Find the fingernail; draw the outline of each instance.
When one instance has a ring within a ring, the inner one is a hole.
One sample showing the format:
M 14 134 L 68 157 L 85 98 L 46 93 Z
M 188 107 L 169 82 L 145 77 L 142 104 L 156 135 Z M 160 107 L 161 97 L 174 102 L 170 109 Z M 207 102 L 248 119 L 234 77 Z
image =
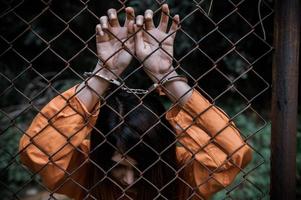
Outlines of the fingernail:
M 110 18 L 115 19 L 116 17 L 115 13 L 111 13 L 110 16 Z
M 152 18 L 152 14 L 150 13 L 146 13 L 146 17 L 147 19 L 151 19 Z
M 128 7 L 126 8 L 127 12 L 132 12 L 134 10 L 130 7 Z
M 141 16 L 137 17 L 137 21 L 136 19 L 137 25 L 142 26 L 143 24 L 143 18 L 144 17 Z

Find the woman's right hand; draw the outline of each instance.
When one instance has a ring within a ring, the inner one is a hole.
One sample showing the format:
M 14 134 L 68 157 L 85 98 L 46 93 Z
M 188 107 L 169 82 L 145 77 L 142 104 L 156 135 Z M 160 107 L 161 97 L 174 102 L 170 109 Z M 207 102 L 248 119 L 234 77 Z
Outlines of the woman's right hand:
M 130 36 L 134 33 L 134 20 L 135 18 L 134 9 L 130 7 L 126 7 L 126 20 L 124 26 L 120 26 L 115 9 L 108 9 L 108 17 L 103 15 L 100 19 L 100 23 L 96 27 L 96 40 L 97 54 L 100 60 L 93 71 L 93 73 L 99 74 L 111 79 L 115 79 L 124 71 L 131 61 L 132 57 L 134 54 L 134 38 Z M 86 109 L 90 112 L 94 109 L 95 104 L 99 102 L 99 97 L 102 96 L 109 87 L 110 83 L 105 80 L 93 76 L 87 81 L 82 82 L 76 90 L 76 95 L 81 102 L 85 105 Z
M 134 9 L 130 7 L 126 7 L 126 18 L 124 26 L 120 26 L 117 16 L 117 13 L 115 9 L 109 9 L 107 13 L 109 15 L 100 17 L 100 23 L 96 27 L 96 40 L 97 54 L 99 58 L 103 65 L 115 74 L 120 75 L 124 71 L 131 61 L 134 54 L 134 38 L 130 36 L 134 33 L 134 24 L 135 16 Z

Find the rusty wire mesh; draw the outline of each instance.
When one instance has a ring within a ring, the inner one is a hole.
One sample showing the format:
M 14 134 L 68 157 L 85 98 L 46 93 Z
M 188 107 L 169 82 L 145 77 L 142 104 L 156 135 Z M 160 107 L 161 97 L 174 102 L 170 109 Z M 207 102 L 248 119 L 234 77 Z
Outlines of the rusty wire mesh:
M 93 67 L 97 58 L 95 51 L 95 35 L 94 30 L 99 18 L 109 7 L 100 7 L 101 3 L 93 0 L 68 2 L 67 7 L 63 7 L 55 1 L 34 1 L 4 1 L 0 16 L 1 22 L 0 46 L 1 69 L 0 74 L 2 79 L 0 92 L 1 102 L 1 127 L 0 140 L 2 141 L 1 152 L 0 184 L 4 199 L 22 199 L 36 188 L 43 191 L 48 191 L 44 199 L 61 199 L 55 193 L 64 183 L 52 190 L 44 186 L 37 172 L 33 173 L 29 169 L 22 165 L 19 159 L 18 144 L 19 138 L 24 134 L 32 119 L 50 99 L 58 95 L 80 80 L 84 80 L 82 73 Z M 263 25 L 271 20 L 273 12 L 270 2 L 260 1 L 252 2 L 244 0 L 226 0 L 218 5 L 224 5 L 223 9 L 216 9 L 216 1 L 202 1 L 194 0 L 184 3 L 173 1 L 170 7 L 175 7 L 174 13 L 183 9 L 181 17 L 181 27 L 177 34 L 174 62 L 178 72 L 188 77 L 190 85 L 206 96 L 213 104 L 217 105 L 230 112 L 230 119 L 234 122 L 244 115 L 251 116 L 258 122 L 256 126 L 246 129 L 241 133 L 244 140 L 253 150 L 254 158 L 251 164 L 241 171 L 233 183 L 217 194 L 216 199 L 241 199 L 244 194 L 247 198 L 249 193 L 255 193 L 254 197 L 262 199 L 267 196 L 268 185 L 261 185 L 256 182 L 256 177 L 263 175 L 255 173 L 267 163 L 264 154 L 257 150 L 258 145 L 264 145 L 259 136 L 262 129 L 266 129 L 268 122 L 252 104 L 270 88 L 269 82 L 255 69 L 257 65 L 262 66 L 262 60 L 269 58 L 272 50 L 271 42 Z M 107 3 L 117 9 L 121 17 L 126 6 L 131 5 L 139 12 L 151 7 L 155 12 L 155 17 L 160 16 L 160 7 L 165 1 L 154 0 L 147 3 L 136 1 L 119 1 Z M 142 64 L 135 60 L 137 67 L 133 67 L 121 78 L 129 86 L 137 86 L 135 80 L 141 77 Z M 249 43 L 261 46 L 250 56 L 247 52 Z M 249 12 L 253 12 L 259 18 L 248 18 L 247 12 L 249 3 L 256 5 Z M 190 20 L 195 20 L 204 26 L 200 27 L 188 25 Z M 198 59 L 200 66 L 189 66 L 192 59 Z M 139 86 L 146 88 L 151 82 L 138 82 Z M 246 92 L 246 85 L 252 85 L 252 92 Z M 233 111 L 231 104 L 239 103 L 239 107 Z M 82 34 L 81 29 L 87 29 L 89 34 Z M 227 63 L 233 67 L 227 69 L 223 63 Z M 33 42 L 36 48 L 27 49 Z M 49 163 L 55 164 L 49 155 Z M 73 146 L 77 151 L 82 152 L 80 148 Z M 75 182 L 80 189 L 85 187 Z M 124 197 L 131 199 L 124 191 Z M 196 192 L 188 198 L 195 198 Z M 33 10 L 29 12 L 31 6 L 36 6 Z M 237 101 L 227 101 L 230 97 Z M 71 173 L 66 172 L 68 177 L 77 170 Z M 181 45 L 181 52 L 176 48 Z M 231 60 L 239 61 L 236 65 Z M 9 68 L 13 70 L 14 74 L 10 73 Z M 6 181 L 14 181 L 13 185 Z M 236 24 L 245 28 L 236 27 Z M 3 148 L 10 145 L 12 148 Z M 68 14 L 63 13 L 69 9 Z M 229 29 L 232 25 L 234 30 Z M 229 154 L 228 160 L 232 159 Z M 64 48 L 60 46 L 63 42 Z

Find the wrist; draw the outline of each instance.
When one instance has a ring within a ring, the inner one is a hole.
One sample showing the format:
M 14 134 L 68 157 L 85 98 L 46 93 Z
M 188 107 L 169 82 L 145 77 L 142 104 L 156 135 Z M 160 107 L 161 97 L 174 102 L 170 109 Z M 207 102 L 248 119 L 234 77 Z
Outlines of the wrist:
M 163 92 L 168 96 L 173 103 L 178 102 L 179 102 L 180 105 L 184 105 L 188 100 L 192 94 L 193 90 L 186 82 L 180 81 L 172 81 L 172 82 L 165 84 L 164 87 L 162 87 Z
M 103 65 L 99 63 L 101 62 L 98 62 L 94 70 L 93 69 L 93 73 L 104 76 L 110 79 L 118 79 L 118 77 L 119 77 L 121 73 L 116 72 L 115 70 L 111 70 L 103 66 L 101 66 Z
M 106 64 L 105 64 L 99 59 L 97 63 L 93 72 L 100 73 L 102 75 L 106 75 L 110 78 L 115 79 L 119 78 L 123 72 L 129 65 L 129 63 L 128 62 L 124 63 L 119 62 L 119 63 L 114 64 L 111 62 L 106 62 Z
M 178 76 L 178 73 L 172 68 L 169 72 L 163 73 L 156 73 L 146 72 L 155 84 L 156 83 L 157 83 L 163 80 L 164 79 L 175 76 Z
M 162 84 L 159 88 L 159 93 L 163 92 L 165 94 L 169 97 L 172 102 L 176 102 L 179 101 L 180 105 L 181 105 L 185 104 L 191 95 L 192 93 L 192 89 L 187 83 L 187 79 L 179 78 L 177 77 L 181 77 L 175 70 L 171 70 L 169 73 L 159 74 L 153 74 L 150 76 L 152 80 L 156 83 L 164 81 L 163 82 Z M 171 81 L 165 81 L 167 80 L 173 80 Z

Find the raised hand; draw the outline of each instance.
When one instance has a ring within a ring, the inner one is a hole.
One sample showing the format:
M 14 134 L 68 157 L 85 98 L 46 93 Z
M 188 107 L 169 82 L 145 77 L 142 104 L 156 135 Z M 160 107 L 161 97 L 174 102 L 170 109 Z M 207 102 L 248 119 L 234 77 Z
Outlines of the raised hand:
M 169 31 L 167 31 L 169 18 L 169 9 L 167 4 L 163 4 L 162 9 L 161 18 L 159 26 L 155 27 L 153 20 L 153 10 L 146 10 L 144 17 L 142 15 L 138 15 L 136 19 L 135 31 L 138 31 L 135 36 L 135 46 L 136 54 L 140 61 L 143 62 L 146 73 L 155 81 L 155 79 L 159 79 L 169 72 L 173 70 L 172 64 L 173 50 L 174 40 L 179 23 L 179 15 L 175 15 L 173 18 L 173 22 Z M 144 30 L 142 29 L 144 24 Z
M 132 54 L 134 54 L 134 37 L 130 37 L 134 32 L 134 22 L 135 16 L 134 9 L 130 7 L 126 7 L 126 18 L 124 26 L 120 26 L 120 24 L 117 17 L 117 13 L 115 9 L 109 9 L 107 13 L 109 15 L 100 17 L 100 23 L 96 27 L 96 38 L 97 54 L 100 60 L 103 61 L 104 66 L 114 72 L 115 74 L 120 75 L 130 63 L 132 59 Z

